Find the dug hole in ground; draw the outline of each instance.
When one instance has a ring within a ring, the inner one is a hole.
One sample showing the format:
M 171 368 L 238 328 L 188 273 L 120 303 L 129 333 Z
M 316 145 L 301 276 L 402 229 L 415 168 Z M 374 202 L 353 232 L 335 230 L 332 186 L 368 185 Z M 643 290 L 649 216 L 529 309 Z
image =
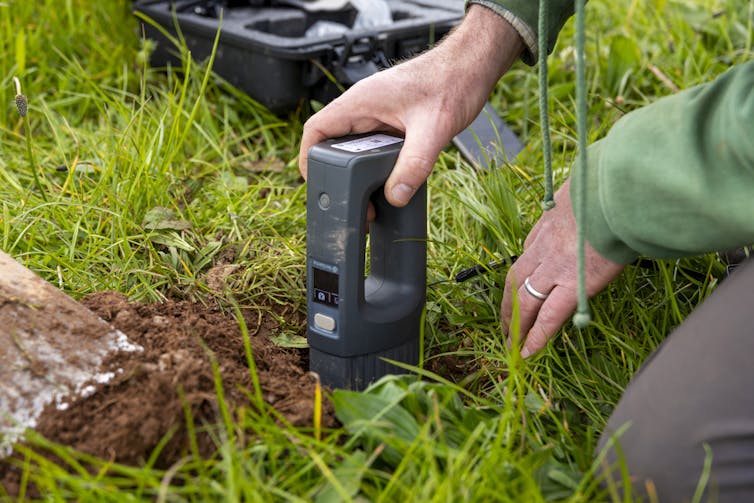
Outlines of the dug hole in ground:
M 142 347 L 144 351 L 121 351 L 104 358 L 97 375 L 112 373 L 113 377 L 105 383 L 92 382 L 86 396 L 73 397 L 61 407 L 61 402 L 48 404 L 37 419 L 34 430 L 52 441 L 113 462 L 136 465 L 144 463 L 165 436 L 171 434 L 160 454 L 155 467 L 168 468 L 190 452 L 185 409 L 189 409 L 197 429 L 197 441 L 201 456 L 210 456 L 216 448 L 215 441 L 201 426 L 217 424 L 220 419 L 212 360 L 216 361 L 227 401 L 232 412 L 241 406 L 252 407 L 248 394 L 254 389 L 239 323 L 231 313 L 195 302 L 170 300 L 155 304 L 131 303 L 124 295 L 114 292 L 99 292 L 83 298 L 81 303 L 127 336 L 132 343 Z M 303 316 L 292 307 L 271 304 L 270 308 L 250 310 L 244 313 L 263 399 L 294 426 L 309 426 L 313 422 L 315 381 L 308 371 L 307 350 L 282 348 L 269 339 L 280 328 L 276 318 L 297 321 L 303 326 Z M 18 492 L 22 473 L 10 455 L 0 462 L 0 483 L 10 496 Z M 334 426 L 336 422 L 330 401 L 323 401 L 322 427 Z M 102 336 L 97 333 L 81 333 L 82 339 Z M 12 308 L 7 302 L 3 309 Z

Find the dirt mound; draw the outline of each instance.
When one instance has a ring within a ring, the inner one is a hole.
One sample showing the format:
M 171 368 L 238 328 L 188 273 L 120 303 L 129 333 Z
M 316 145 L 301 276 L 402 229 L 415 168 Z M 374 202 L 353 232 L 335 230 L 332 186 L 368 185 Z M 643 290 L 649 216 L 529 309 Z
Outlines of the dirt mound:
M 232 315 L 198 303 L 169 301 L 159 304 L 131 304 L 123 295 L 113 292 L 102 292 L 85 297 L 81 302 L 144 348 L 143 352 L 118 353 L 104 362 L 103 369 L 117 373 L 107 384 L 99 384 L 94 394 L 73 403 L 64 411 L 53 405 L 46 408 L 35 429 L 50 440 L 102 458 L 128 464 L 137 464 L 147 460 L 165 434 L 175 431 L 158 458 L 157 466 L 166 468 L 188 453 L 185 407 L 189 409 L 196 425 L 217 423 L 219 418 L 212 365 L 213 358 L 217 363 L 227 400 L 231 406 L 250 405 L 246 392 L 253 392 L 253 386 L 238 322 Z M 274 334 L 279 325 L 271 310 L 255 310 L 244 314 L 248 328 L 252 350 L 264 399 L 294 425 L 303 426 L 312 424 L 313 412 L 314 380 L 307 372 L 308 364 L 306 350 L 281 348 L 270 341 L 269 335 Z M 208 434 L 199 434 L 198 440 L 201 453 L 208 456 L 215 448 Z M 335 422 L 331 404 L 324 403 L 323 425 L 331 427 Z M 276 307 L 276 316 L 299 321 L 301 314 Z M 10 483 L 7 473 L 3 484 Z M 0 481 L 4 477 L 0 465 Z

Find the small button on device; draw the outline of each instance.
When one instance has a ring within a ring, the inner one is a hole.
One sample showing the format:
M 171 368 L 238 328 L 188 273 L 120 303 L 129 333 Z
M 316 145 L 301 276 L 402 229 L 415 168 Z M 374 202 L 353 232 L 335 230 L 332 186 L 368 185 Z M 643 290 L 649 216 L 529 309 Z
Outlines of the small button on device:
M 325 315 L 321 313 L 315 313 L 314 318 L 314 325 L 318 328 L 331 332 L 335 330 L 336 326 L 336 322 L 334 318 L 330 316 Z

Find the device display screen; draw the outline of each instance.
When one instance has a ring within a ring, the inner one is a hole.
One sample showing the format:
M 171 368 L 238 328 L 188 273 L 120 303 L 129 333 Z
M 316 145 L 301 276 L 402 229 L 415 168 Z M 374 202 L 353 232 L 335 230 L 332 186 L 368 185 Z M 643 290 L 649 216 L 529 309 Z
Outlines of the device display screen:
M 313 267 L 313 301 L 334 307 L 338 307 L 338 275 L 334 273 Z

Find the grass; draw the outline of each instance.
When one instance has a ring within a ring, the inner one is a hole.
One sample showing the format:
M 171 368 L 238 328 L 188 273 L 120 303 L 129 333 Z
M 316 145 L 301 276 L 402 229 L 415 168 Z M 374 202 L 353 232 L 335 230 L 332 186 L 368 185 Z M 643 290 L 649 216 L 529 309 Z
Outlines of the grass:
M 633 496 L 598 488 L 593 453 L 601 430 L 630 377 L 670 330 L 713 290 L 715 282 L 684 277 L 679 266 L 717 275 L 723 269 L 714 255 L 674 262 L 658 262 L 654 269 L 632 267 L 591 302 L 594 323 L 582 332 L 567 325 L 541 354 L 525 362 L 505 349 L 498 324 L 505 267 L 461 284 L 446 281 L 464 267 L 520 254 L 526 233 L 540 214 L 542 154 L 537 119 L 536 72 L 520 63 L 498 84 L 491 100 L 528 145 L 513 165 L 481 173 L 468 168 L 453 149 L 442 154 L 430 180 L 429 281 L 425 339 L 428 360 L 450 352 L 475 364 L 459 384 L 426 372 L 425 383 L 389 378 L 368 394 L 337 392 L 334 397 L 345 427 L 332 431 L 308 431 L 281 424 L 279 418 L 250 410 L 225 411 L 222 423 L 213 429 L 220 449 L 217 458 L 206 460 L 191 455 L 167 471 L 110 464 L 34 438 L 59 458 L 57 465 L 28 450 L 27 476 L 54 501 L 224 500 L 361 501 L 633 501 Z M 304 309 L 305 193 L 295 166 L 302 116 L 277 117 L 212 74 L 207 63 L 184 58 L 183 76 L 148 67 L 149 42 L 140 41 L 127 1 L 46 0 L 38 2 L 0 1 L 0 102 L 7 105 L 0 110 L 0 248 L 74 297 L 105 289 L 119 290 L 134 300 L 157 301 L 166 297 L 205 299 L 215 296 L 251 306 L 262 297 Z M 735 63 L 752 58 L 752 1 L 593 0 L 587 8 L 590 141 L 600 138 L 621 115 L 671 92 L 709 80 Z M 568 23 L 550 60 L 551 120 L 557 183 L 566 177 L 575 149 L 572 26 Z M 222 255 L 230 253 L 239 267 L 223 293 L 209 289 L 202 274 Z M 24 119 L 15 110 L 13 77 L 19 78 L 30 109 Z M 101 468 L 95 474 L 83 469 L 85 462 Z

